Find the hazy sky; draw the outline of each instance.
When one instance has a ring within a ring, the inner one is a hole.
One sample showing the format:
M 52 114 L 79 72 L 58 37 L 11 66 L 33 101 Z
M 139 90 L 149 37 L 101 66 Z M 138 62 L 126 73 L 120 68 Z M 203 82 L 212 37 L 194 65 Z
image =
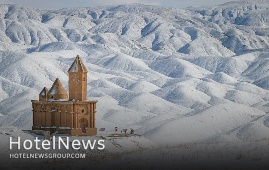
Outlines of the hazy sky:
M 233 0 L 0 0 L 0 4 L 20 4 L 29 7 L 37 9 L 57 9 L 75 7 L 85 7 L 102 6 L 107 5 L 124 4 L 133 3 L 150 4 L 164 6 L 169 7 L 182 8 L 191 6 L 195 7 L 200 6 L 208 6 L 220 4 L 231 1 Z

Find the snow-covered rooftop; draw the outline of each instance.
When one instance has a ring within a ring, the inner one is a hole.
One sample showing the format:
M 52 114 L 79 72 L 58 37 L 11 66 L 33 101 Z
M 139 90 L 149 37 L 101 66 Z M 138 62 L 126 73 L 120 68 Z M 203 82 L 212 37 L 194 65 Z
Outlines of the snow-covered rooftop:
M 59 79 L 57 78 L 50 89 L 48 93 L 49 95 L 62 94 L 67 95 L 67 93 Z
M 77 56 L 76 58 L 70 67 L 68 71 L 69 72 L 87 72 L 87 69 L 83 63 L 78 55 Z

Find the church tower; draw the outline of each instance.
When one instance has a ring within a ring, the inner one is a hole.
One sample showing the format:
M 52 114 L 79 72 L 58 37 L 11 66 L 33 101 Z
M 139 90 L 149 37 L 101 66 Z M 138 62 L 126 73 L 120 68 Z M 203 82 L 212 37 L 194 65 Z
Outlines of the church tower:
M 87 98 L 87 69 L 81 60 L 79 56 L 78 55 L 70 67 L 68 71 L 69 77 L 68 86 L 69 84 L 69 99 L 70 101 L 74 100 L 77 101 L 77 100 L 81 101 L 85 101 Z
M 41 92 L 40 91 L 39 97 L 39 101 L 44 101 L 48 100 L 48 90 L 45 86 Z

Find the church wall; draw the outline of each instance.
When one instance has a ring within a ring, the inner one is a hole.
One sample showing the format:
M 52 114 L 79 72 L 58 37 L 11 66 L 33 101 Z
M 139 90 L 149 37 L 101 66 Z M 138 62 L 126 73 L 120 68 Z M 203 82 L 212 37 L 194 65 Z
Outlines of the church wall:
M 41 109 L 43 109 L 43 105 L 42 107 L 43 103 L 40 108 L 40 110 L 38 110 L 39 115 L 40 113 L 41 119 L 41 126 L 45 126 L 45 122 L 46 124 L 45 119 L 46 121 L 45 116 L 45 112 Z
M 46 127 L 50 127 L 51 125 L 51 113 L 46 111 L 47 110 L 44 111 L 45 115 L 45 125 Z
M 80 80 L 84 83 L 81 83 L 81 87 L 80 91 L 82 92 L 81 97 L 82 95 L 82 101 L 86 100 L 87 98 L 87 73 L 83 72 L 81 75 L 81 79 Z
M 73 120 L 73 126 L 74 128 L 78 128 L 77 125 L 77 120 L 78 122 L 77 118 L 78 119 L 75 107 L 74 107 Z
M 66 113 L 66 127 L 73 127 L 73 114 L 71 113 Z
M 64 105 L 63 104 L 60 108 L 60 113 L 61 121 L 60 125 L 61 124 L 60 126 L 62 127 L 66 127 L 66 106 Z
M 92 135 L 96 135 L 95 120 L 94 122 L 95 117 L 94 115 L 95 111 L 95 107 L 97 101 L 91 101 L 71 102 L 67 102 L 37 101 L 33 101 L 33 129 L 40 129 L 47 130 L 51 133 L 55 132 L 56 130 L 60 133 L 83 136 Z
M 60 126 L 60 113 L 55 111 L 53 113 L 55 116 L 55 126 Z
M 41 126 L 41 116 L 39 111 L 41 110 L 41 105 L 37 105 L 33 104 L 33 106 L 34 112 L 33 110 L 34 114 L 34 117 L 33 115 L 34 119 L 34 124 L 33 122 L 34 126 Z
M 70 72 L 69 75 L 69 100 L 75 99 L 76 100 L 82 101 L 86 100 L 87 86 L 87 73 L 85 72 Z M 84 83 L 81 83 L 82 82 Z
M 90 113 L 90 122 L 91 120 L 90 124 L 90 128 L 91 128 L 95 127 L 93 126 L 94 122 L 93 112 L 94 112 L 93 108 L 94 110 L 94 106 L 92 103 L 90 106 L 91 109 L 90 110 L 91 115 Z
M 66 126 L 69 127 L 74 127 L 73 124 L 73 104 L 71 105 L 67 105 L 67 107 L 66 112 L 67 110 L 66 116 L 66 120 L 67 118 L 66 122 Z
M 76 93 L 75 93 L 77 90 L 77 74 L 75 73 L 71 73 L 73 72 L 69 73 L 69 79 L 68 83 L 69 93 L 69 100 L 75 99 L 76 97 Z
M 90 108 L 91 104 L 87 104 L 87 108 L 88 118 L 88 124 L 90 128 L 90 120 L 91 112 Z
M 33 126 L 36 126 L 37 122 L 37 117 L 35 109 L 36 109 L 36 105 L 32 103 L 32 106 L 33 110 L 32 108 L 33 115 L 32 120 L 33 118 Z
M 39 95 L 39 101 L 46 101 L 47 100 L 47 96 L 45 95 L 46 96 Z
M 96 135 L 97 133 L 97 129 L 95 128 L 87 128 L 86 130 L 86 134 L 90 136 L 92 135 Z
M 93 103 L 93 112 L 92 110 L 93 120 L 94 120 L 93 123 L 93 127 L 97 127 L 95 125 L 95 119 L 96 107 L 96 103 Z
M 45 106 L 46 114 L 47 118 L 46 116 L 46 126 L 51 127 L 49 126 L 53 126 L 53 122 L 54 118 L 53 120 L 52 117 L 51 108 L 49 104 L 46 104 Z

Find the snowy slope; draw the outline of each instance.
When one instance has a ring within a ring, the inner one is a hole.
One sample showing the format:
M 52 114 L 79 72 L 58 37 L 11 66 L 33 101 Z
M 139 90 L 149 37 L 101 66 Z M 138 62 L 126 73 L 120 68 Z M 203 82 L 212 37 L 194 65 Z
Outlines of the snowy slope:
M 223 135 L 227 138 L 246 141 L 263 139 L 269 132 L 267 117 L 269 105 L 269 49 L 268 27 L 269 4 L 267 0 L 232 2 L 213 7 L 199 8 L 175 9 L 137 4 L 89 8 L 64 9 L 52 11 L 43 11 L 31 9 L 17 5 L 0 5 L 0 126 L 13 126 L 25 129 L 31 128 L 32 122 L 31 104 L 30 100 L 38 98 L 38 94 L 45 85 L 48 89 L 58 76 L 67 91 L 68 76 L 67 71 L 75 56 L 80 55 L 88 70 L 88 99 L 98 99 L 96 121 L 97 128 L 104 127 L 111 132 L 115 126 L 122 128 L 134 128 L 136 132 L 144 135 L 153 142 L 162 145 L 170 138 L 169 144 L 174 145 L 196 141 L 218 141 Z

